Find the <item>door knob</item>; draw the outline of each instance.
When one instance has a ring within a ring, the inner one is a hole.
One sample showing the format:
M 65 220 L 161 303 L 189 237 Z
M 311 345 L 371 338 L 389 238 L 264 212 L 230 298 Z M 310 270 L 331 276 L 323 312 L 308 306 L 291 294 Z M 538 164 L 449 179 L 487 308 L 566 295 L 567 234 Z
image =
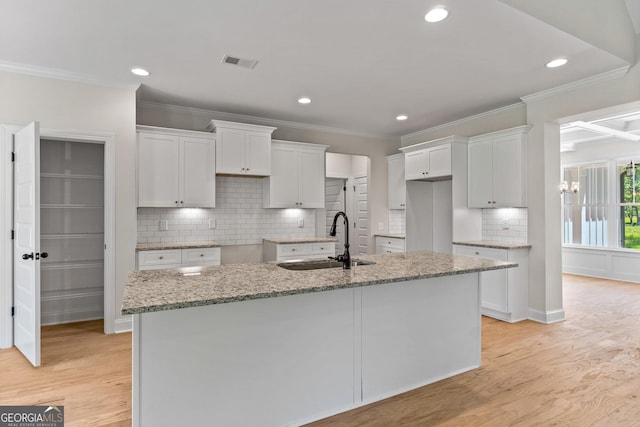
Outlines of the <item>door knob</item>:
M 43 259 L 48 257 L 48 253 L 46 252 L 44 252 L 40 254 L 40 257 L 43 258 Z
M 23 260 L 33 259 L 34 257 L 34 253 L 29 253 L 31 254 L 23 254 L 22 257 Z

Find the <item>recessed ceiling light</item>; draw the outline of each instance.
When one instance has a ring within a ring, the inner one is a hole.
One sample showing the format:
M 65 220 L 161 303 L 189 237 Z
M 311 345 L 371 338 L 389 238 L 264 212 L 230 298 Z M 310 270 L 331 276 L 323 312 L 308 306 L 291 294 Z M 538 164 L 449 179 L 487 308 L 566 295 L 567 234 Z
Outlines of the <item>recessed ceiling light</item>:
M 559 67 L 564 65 L 569 61 L 565 58 L 557 58 L 553 60 L 552 60 L 546 64 L 546 67 L 549 68 L 554 68 Z
M 151 74 L 146 69 L 139 67 L 135 67 L 131 69 L 131 71 L 132 73 L 139 76 L 148 76 Z
M 309 104 L 311 101 L 312 100 L 308 97 L 302 97 L 298 99 L 298 102 L 301 104 Z
M 445 19 L 448 15 L 448 10 L 443 6 L 437 6 L 427 12 L 425 16 L 425 20 L 430 23 L 434 23 L 439 22 Z
M 401 121 L 403 121 L 407 119 L 408 117 L 407 115 L 403 114 L 396 116 L 396 120 Z

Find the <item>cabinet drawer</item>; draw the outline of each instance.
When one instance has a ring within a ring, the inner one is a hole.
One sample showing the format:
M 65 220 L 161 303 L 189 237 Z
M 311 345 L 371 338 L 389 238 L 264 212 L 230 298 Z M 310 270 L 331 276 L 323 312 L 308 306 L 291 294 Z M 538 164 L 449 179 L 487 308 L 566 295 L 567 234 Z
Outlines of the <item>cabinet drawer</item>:
M 385 249 L 380 253 L 388 253 L 403 252 L 405 249 L 405 239 L 388 237 L 381 236 L 377 236 L 375 239 L 376 246 Z
M 284 256 L 289 257 L 297 255 L 304 255 L 312 253 L 312 244 L 279 244 L 277 249 L 278 253 L 278 257 Z
M 333 242 L 323 242 L 321 243 L 317 243 L 312 245 L 312 252 L 315 254 L 323 255 L 325 254 L 330 255 L 334 255 L 335 253 L 335 243 Z
M 220 263 L 220 248 L 196 248 L 192 249 L 182 249 L 182 265 L 212 265 Z
M 181 250 L 165 250 L 143 251 L 138 252 L 138 269 L 163 268 L 170 268 L 174 266 L 179 266 L 181 263 Z
M 456 255 L 460 255 L 478 258 L 482 258 L 503 261 L 508 261 L 508 254 L 507 250 L 503 249 L 488 248 L 459 245 L 454 245 L 454 250 Z

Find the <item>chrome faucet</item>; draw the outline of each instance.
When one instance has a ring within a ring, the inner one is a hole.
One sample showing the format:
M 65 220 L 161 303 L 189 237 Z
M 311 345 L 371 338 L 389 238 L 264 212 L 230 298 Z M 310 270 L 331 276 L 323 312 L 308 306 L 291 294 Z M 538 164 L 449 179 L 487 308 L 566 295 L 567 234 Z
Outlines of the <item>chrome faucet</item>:
M 339 216 L 343 216 L 344 219 L 345 233 L 344 253 L 335 257 L 329 257 L 343 263 L 343 269 L 351 269 L 351 259 L 349 251 L 349 227 L 347 215 L 343 212 L 339 210 L 334 217 L 332 225 L 329 234 L 331 236 L 336 236 L 336 226 L 337 220 Z

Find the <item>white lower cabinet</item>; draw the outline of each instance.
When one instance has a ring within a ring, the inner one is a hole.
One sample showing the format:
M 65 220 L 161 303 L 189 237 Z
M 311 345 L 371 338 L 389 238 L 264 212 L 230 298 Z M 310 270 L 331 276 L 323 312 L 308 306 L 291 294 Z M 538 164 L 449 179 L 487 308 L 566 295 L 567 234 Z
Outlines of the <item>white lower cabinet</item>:
M 264 255 L 265 261 L 281 261 L 307 259 L 311 259 L 326 258 L 330 256 L 335 256 L 335 242 L 331 241 L 310 243 L 277 243 L 266 241 L 264 243 Z
M 375 236 L 375 240 L 376 254 L 395 253 L 405 253 L 405 239 L 397 237 Z
M 211 248 L 170 249 L 141 251 L 137 251 L 137 270 L 143 270 L 177 268 L 193 266 L 203 266 L 220 265 L 220 247 L 214 247 Z
M 500 249 L 453 244 L 453 255 L 458 255 L 519 263 L 517 268 L 480 272 L 481 298 L 481 310 L 483 315 L 509 322 L 517 322 L 528 318 L 528 248 Z

